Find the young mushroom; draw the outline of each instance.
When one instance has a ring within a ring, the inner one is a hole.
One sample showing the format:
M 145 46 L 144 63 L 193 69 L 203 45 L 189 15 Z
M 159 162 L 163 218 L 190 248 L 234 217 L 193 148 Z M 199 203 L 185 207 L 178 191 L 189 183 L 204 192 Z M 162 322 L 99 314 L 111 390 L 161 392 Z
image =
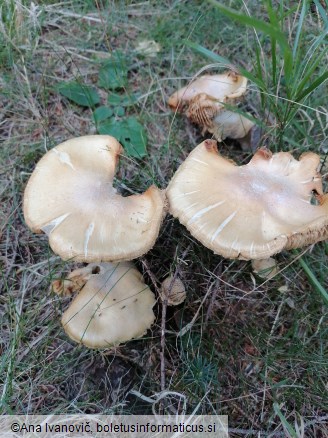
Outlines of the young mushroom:
M 142 255 L 152 248 L 157 237 L 164 214 L 165 194 L 153 185 L 144 194 L 122 197 L 112 185 L 118 158 L 124 149 L 113 137 L 96 135 L 71 139 L 51 149 L 38 163 L 28 182 L 24 195 L 24 215 L 26 223 L 33 232 L 39 233 L 44 232 L 48 235 L 51 248 L 65 260 L 72 259 L 85 262 L 130 260 Z
M 162 282 L 160 290 L 160 297 L 162 302 L 166 301 L 168 306 L 176 306 L 180 304 L 185 301 L 186 297 L 186 290 L 184 285 L 180 278 L 170 275 Z
M 328 194 L 323 194 L 321 177 L 317 170 L 319 163 L 319 156 L 311 152 L 303 154 L 298 161 L 290 153 L 284 152 L 273 154 L 266 149 L 259 149 L 247 165 L 239 166 L 218 154 L 216 141 L 206 140 L 195 148 L 180 167 L 169 184 L 167 192 L 171 214 L 187 227 L 193 236 L 216 253 L 228 258 L 248 259 L 264 259 L 283 250 L 300 247 L 324 240 L 328 237 Z M 317 205 L 312 204 L 313 197 Z
M 62 324 L 65 331 L 71 339 L 90 348 L 107 348 L 143 336 L 150 327 L 154 321 L 155 317 L 152 309 L 156 301 L 154 295 L 144 282 L 141 274 L 131 262 L 92 264 L 84 268 L 73 271 L 65 282 L 70 282 L 80 287 L 84 280 L 85 285 L 62 316 Z M 57 291 L 61 289 L 60 281 L 56 285 Z M 61 287 L 65 290 L 65 284 Z
M 232 102 L 236 99 L 241 97 L 246 93 L 247 79 L 241 75 L 232 71 L 228 71 L 222 74 L 212 75 L 204 75 L 198 78 L 186 86 L 177 91 L 170 96 L 168 103 L 171 109 L 183 112 L 197 96 L 201 96 L 202 100 L 206 101 L 207 98 L 209 101 L 216 102 L 219 106 L 221 103 L 221 109 L 224 109 L 224 103 Z
M 207 131 L 213 134 L 217 140 L 221 142 L 227 137 L 235 139 L 241 139 L 245 137 L 255 125 L 252 121 L 245 117 L 232 111 L 225 109 L 225 104 L 234 104 L 246 93 L 247 83 L 246 78 L 232 71 L 223 74 L 202 76 L 187 86 L 177 91 L 169 98 L 168 103 L 172 110 L 184 112 L 189 119 L 194 123 L 202 127 L 202 135 Z

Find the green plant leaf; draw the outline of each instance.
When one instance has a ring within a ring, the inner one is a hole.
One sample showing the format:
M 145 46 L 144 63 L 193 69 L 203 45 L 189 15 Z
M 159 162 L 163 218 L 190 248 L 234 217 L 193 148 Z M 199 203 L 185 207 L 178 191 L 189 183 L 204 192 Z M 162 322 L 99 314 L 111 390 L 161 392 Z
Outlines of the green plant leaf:
M 122 139 L 122 142 L 127 151 L 129 155 L 137 157 L 142 157 L 147 155 L 146 147 L 147 143 L 147 137 L 146 132 L 143 127 L 138 121 L 135 117 L 128 117 L 123 121 L 125 128 L 126 126 L 126 131 Z
M 115 115 L 120 117 L 124 116 L 125 113 L 125 109 L 123 107 L 119 106 L 115 108 L 114 109 L 114 113 Z
M 104 106 L 100 106 L 93 112 L 93 116 L 96 123 L 98 123 L 109 118 L 113 115 L 113 111 L 111 108 Z
M 122 106 L 130 106 L 136 103 L 137 102 L 140 95 L 139 93 L 134 94 L 130 95 L 122 95 L 114 93 L 111 93 L 108 97 L 108 102 L 110 105 L 117 106 L 117 105 Z
M 119 141 L 121 141 L 122 130 L 121 121 L 116 120 L 115 118 L 111 118 L 111 119 L 104 121 L 99 124 L 98 129 L 99 134 L 106 135 L 110 135 L 114 137 Z
M 114 89 L 112 90 L 123 88 L 127 85 L 127 74 L 128 72 L 126 62 L 124 58 L 124 55 L 119 52 L 113 52 L 111 59 L 104 64 L 103 65 L 99 72 L 98 85 L 103 88 L 108 89 Z
M 147 155 L 146 147 L 147 143 L 147 136 L 145 131 L 142 125 L 138 121 L 135 117 L 128 117 L 121 120 L 115 120 L 115 118 L 112 118 L 101 123 L 98 128 L 98 132 L 101 134 L 111 135 L 121 142 L 124 147 L 126 154 L 130 156 L 139 158 L 143 157 Z
M 75 103 L 81 106 L 89 107 L 93 107 L 100 102 L 100 98 L 95 88 L 91 86 L 85 85 L 75 81 L 73 82 L 63 82 L 58 84 L 56 88 L 59 93 Z

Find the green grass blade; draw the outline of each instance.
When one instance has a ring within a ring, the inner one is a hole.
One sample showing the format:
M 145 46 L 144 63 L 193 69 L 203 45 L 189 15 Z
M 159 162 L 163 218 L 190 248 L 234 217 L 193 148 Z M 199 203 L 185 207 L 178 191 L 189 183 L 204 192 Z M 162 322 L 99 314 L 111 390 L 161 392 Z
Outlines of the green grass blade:
M 301 93 L 297 95 L 295 100 L 299 102 L 300 101 L 310 94 L 313 91 L 325 82 L 328 78 L 328 72 L 325 72 L 318 78 L 307 88 Z
M 314 2 L 323 21 L 326 28 L 328 25 L 328 17 L 325 10 L 319 0 L 314 0 Z
M 320 64 L 322 60 L 322 58 L 326 55 L 328 48 L 324 49 L 321 53 L 316 56 L 312 56 L 312 60 L 310 63 L 308 59 L 303 63 L 302 64 L 300 69 L 299 67 L 299 72 L 295 77 L 295 83 L 298 83 L 297 88 L 295 91 L 295 95 L 300 94 L 304 89 L 306 85 L 314 74 L 315 71 Z M 305 74 L 302 80 L 298 80 L 301 74 L 301 70 L 306 73 Z
M 273 84 L 276 91 L 277 79 L 277 69 L 276 50 L 276 40 L 273 38 L 271 38 L 271 51 L 272 69 L 272 78 Z
M 284 33 L 280 31 L 280 29 L 266 22 L 244 14 L 242 14 L 230 8 L 223 5 L 216 0 L 206 0 L 211 4 L 221 11 L 222 13 L 244 25 L 250 26 L 268 35 L 276 40 L 280 46 L 283 54 L 284 62 L 285 80 L 287 85 L 291 84 L 292 77 L 293 61 L 292 52 L 288 44 L 288 41 Z M 289 92 L 287 88 L 287 94 L 289 97 Z
M 297 438 L 297 435 L 295 431 L 291 425 L 289 423 L 281 411 L 278 404 L 276 403 L 273 404 L 273 405 L 275 413 L 277 414 L 281 422 L 285 429 L 292 438 Z
M 228 59 L 221 56 L 217 54 L 212 51 L 207 49 L 199 44 L 192 42 L 188 40 L 183 40 L 184 44 L 200 54 L 215 62 L 221 63 L 229 67 L 234 65 Z
M 303 0 L 303 2 L 299 20 L 298 23 L 296 34 L 293 47 L 293 58 L 295 62 L 297 60 L 300 47 L 299 43 L 300 43 L 301 32 L 302 32 L 304 21 L 308 9 L 309 3 L 305 0 Z
M 328 293 L 318 280 L 313 272 L 303 258 L 299 258 L 299 262 L 301 266 L 308 278 L 310 283 L 311 283 L 315 290 L 319 293 L 326 304 L 328 305 Z
M 198 53 L 202 55 L 215 62 L 222 63 L 228 66 L 233 66 L 233 64 L 228 60 L 196 43 L 186 40 L 184 40 L 185 45 L 191 48 Z M 250 73 L 246 70 L 240 67 L 235 67 L 239 72 L 249 80 L 257 85 L 261 89 L 265 89 L 265 85 L 263 81 Z

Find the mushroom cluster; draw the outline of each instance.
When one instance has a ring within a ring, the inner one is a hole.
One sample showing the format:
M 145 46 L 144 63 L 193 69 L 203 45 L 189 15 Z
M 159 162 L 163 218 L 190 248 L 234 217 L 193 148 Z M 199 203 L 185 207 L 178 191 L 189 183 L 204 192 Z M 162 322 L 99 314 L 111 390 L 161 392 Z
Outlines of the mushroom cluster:
M 247 143 L 247 137 L 254 125 L 250 119 L 238 113 L 227 109 L 225 105 L 236 105 L 245 94 L 247 89 L 247 79 L 241 75 L 233 71 L 229 71 L 222 74 L 201 76 L 186 86 L 172 94 L 168 101 L 168 104 L 172 110 L 184 113 L 194 123 L 202 127 L 202 135 L 207 131 L 213 134 L 216 139 L 221 142 L 226 138 L 238 139 L 241 144 Z
M 26 223 L 33 232 L 48 234 L 50 247 L 63 259 L 81 262 L 115 262 L 132 260 L 144 254 L 152 248 L 158 235 L 161 223 L 165 214 L 165 193 L 152 185 L 144 194 L 122 197 L 112 185 L 118 158 L 123 149 L 114 137 L 97 135 L 81 137 L 69 140 L 55 147 L 45 154 L 38 163 L 27 184 L 24 195 L 23 210 Z M 152 309 L 155 302 L 153 294 L 143 282 L 140 274 L 131 264 L 123 263 L 114 265 L 102 263 L 97 266 L 92 264 L 80 270 L 73 271 L 65 281 L 54 281 L 53 289 L 57 292 L 65 294 L 80 291 L 77 297 L 63 316 L 62 321 L 65 329 L 71 338 L 90 347 L 103 347 L 116 344 L 142 335 L 155 319 Z M 126 314 L 128 308 L 129 318 L 121 318 Z
M 63 295 L 78 294 L 61 318 L 64 329 L 73 340 L 93 348 L 104 348 L 142 336 L 154 321 L 154 295 L 130 261 L 144 254 L 153 247 L 168 206 L 169 212 L 183 224 L 197 240 L 217 254 L 230 259 L 257 260 L 267 259 L 282 250 L 305 246 L 328 238 L 328 194 L 323 193 L 321 176 L 318 172 L 319 156 L 310 152 L 303 154 L 298 161 L 288 152 L 272 153 L 266 148 L 258 149 L 248 164 L 240 166 L 219 154 L 216 140 L 206 140 L 196 147 L 181 165 L 164 191 L 152 186 L 142 194 L 122 197 L 112 185 L 118 159 L 124 148 L 111 136 L 95 135 L 71 139 L 51 149 L 38 163 L 27 184 L 24 195 L 24 219 L 33 232 L 48 234 L 50 247 L 63 259 L 89 263 L 86 267 L 73 271 L 66 279 L 53 282 L 53 291 Z M 233 71 L 221 75 L 203 76 L 172 95 L 169 100 L 170 108 L 187 113 L 188 117 L 221 140 L 227 137 L 243 139 L 253 128 L 253 124 L 246 118 L 225 109 L 225 104 L 235 103 L 246 93 L 247 79 Z M 185 287 L 176 275 L 163 281 L 159 296 L 167 305 L 179 305 L 186 297 Z M 269 271 L 268 277 L 275 275 L 275 262 L 271 259 L 265 265 L 254 262 L 255 272 Z

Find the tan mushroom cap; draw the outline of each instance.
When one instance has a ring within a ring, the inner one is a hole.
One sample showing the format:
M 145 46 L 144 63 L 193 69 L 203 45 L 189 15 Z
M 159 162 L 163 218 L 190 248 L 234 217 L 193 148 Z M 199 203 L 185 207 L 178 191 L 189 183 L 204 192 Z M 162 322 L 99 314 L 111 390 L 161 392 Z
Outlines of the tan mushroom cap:
M 71 139 L 53 148 L 40 160 L 31 176 L 24 193 L 24 215 L 27 225 L 36 233 L 44 232 L 49 235 L 49 243 L 54 252 L 64 259 L 73 258 L 77 261 L 111 261 L 130 260 L 147 252 L 153 245 L 158 235 L 163 215 L 165 194 L 152 185 L 144 194 L 125 197 L 120 196 L 113 187 L 113 181 L 116 165 L 123 148 L 113 137 L 96 135 Z
M 160 290 L 160 297 L 163 303 L 166 300 L 168 306 L 176 306 L 180 304 L 185 301 L 186 297 L 186 290 L 184 285 L 180 278 L 170 275 L 162 282 Z
M 83 288 L 62 316 L 62 324 L 65 331 L 71 339 L 90 348 L 104 348 L 116 345 L 143 336 L 154 321 L 155 317 L 152 309 L 156 301 L 154 295 L 144 282 L 141 274 L 130 261 L 115 264 L 109 263 L 93 264 L 87 268 L 86 273 L 87 282 Z M 90 275 L 90 268 L 99 267 L 99 273 Z M 81 277 L 81 269 L 77 277 Z
M 323 240 L 328 237 L 328 194 L 323 195 L 321 177 L 317 171 L 320 156 L 310 152 L 303 154 L 299 161 L 287 152 L 272 153 L 265 149 L 259 149 L 248 165 L 238 166 L 233 162 L 218 155 L 216 141 L 206 140 L 195 148 L 178 170 L 168 186 L 167 191 L 171 213 L 185 225 L 194 237 L 216 253 L 228 258 L 251 259 L 264 259 L 284 249 L 296 248 Z M 319 205 L 311 205 L 311 199 L 314 192 Z
M 189 104 L 197 95 L 203 94 L 203 98 L 207 95 L 208 98 L 218 102 L 226 103 L 232 99 L 239 98 L 245 94 L 247 85 L 247 79 L 241 75 L 232 71 L 228 71 L 222 74 L 212 75 L 205 75 L 198 78 L 190 84 L 184 87 L 172 94 L 168 101 L 169 106 L 174 110 L 183 110 L 185 106 Z

